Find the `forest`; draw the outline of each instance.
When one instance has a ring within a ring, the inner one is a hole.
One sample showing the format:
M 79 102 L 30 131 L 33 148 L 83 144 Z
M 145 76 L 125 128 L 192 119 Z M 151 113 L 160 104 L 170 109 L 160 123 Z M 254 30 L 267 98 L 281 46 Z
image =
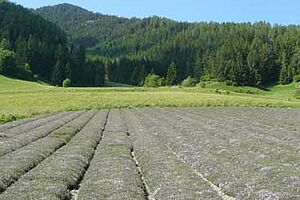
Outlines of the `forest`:
M 85 49 L 76 44 L 68 39 L 66 33 L 54 24 L 44 19 L 40 16 L 22 7 L 6 1 L 0 1 L 0 74 L 28 80 L 42 80 L 61 87 L 63 80 L 68 79 L 76 86 L 102 86 L 104 81 L 104 65 L 96 59 L 90 59 L 86 58 Z
M 261 87 L 277 83 L 286 84 L 291 83 L 300 73 L 300 26 L 292 26 L 272 25 L 266 22 L 248 23 L 225 23 L 203 22 L 195 23 L 179 22 L 156 16 L 142 19 L 134 18 L 129 19 L 115 16 L 109 16 L 91 12 L 69 4 L 60 5 L 40 8 L 35 11 L 47 19 L 55 23 L 63 29 L 76 44 L 84 45 L 89 55 L 100 58 L 105 63 L 108 77 L 112 81 L 136 85 L 142 85 L 146 76 L 150 74 L 155 74 L 165 79 L 169 76 L 174 76 L 171 84 L 178 84 L 190 76 L 197 81 L 204 80 L 210 80 L 225 81 L 229 84 Z M 175 69 L 175 73 L 171 73 Z
M 0 4 L 0 37 L 1 41 L 0 54 L 0 73 L 28 79 L 41 79 L 60 86 L 65 79 L 70 79 L 73 86 L 103 86 L 105 77 L 110 81 L 140 86 L 153 79 L 158 80 L 157 85 L 177 85 L 189 80 L 195 82 L 211 80 L 225 82 L 229 85 L 233 85 L 263 87 L 279 83 L 287 84 L 300 79 L 300 27 L 295 25 L 286 26 L 270 24 L 266 22 L 248 23 L 226 23 L 204 22 L 193 23 L 179 22 L 169 19 L 155 16 L 141 19 L 106 15 L 91 12 L 82 8 L 68 4 L 44 7 L 34 10 L 29 10 L 5 1 Z

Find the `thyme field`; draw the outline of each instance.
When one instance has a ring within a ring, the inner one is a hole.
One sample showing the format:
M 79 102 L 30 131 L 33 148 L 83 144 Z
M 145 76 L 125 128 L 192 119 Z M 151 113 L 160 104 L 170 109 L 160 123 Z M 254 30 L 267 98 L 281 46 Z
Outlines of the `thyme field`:
M 146 199 L 300 199 L 300 173 L 299 169 L 300 161 L 299 153 L 300 109 L 240 108 L 144 108 L 142 109 L 111 109 L 99 111 L 82 111 L 47 114 L 24 120 L 8 123 L 0 126 L 0 199 Z

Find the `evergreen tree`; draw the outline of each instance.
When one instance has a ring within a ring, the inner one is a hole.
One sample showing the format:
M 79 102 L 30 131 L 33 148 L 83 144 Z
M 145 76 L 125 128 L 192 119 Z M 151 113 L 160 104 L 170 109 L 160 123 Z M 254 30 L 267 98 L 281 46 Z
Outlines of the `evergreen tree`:
M 141 69 L 139 71 L 137 79 L 138 85 L 140 86 L 144 85 L 145 78 L 147 74 L 147 73 L 145 65 L 142 65 Z
M 61 86 L 63 81 L 65 78 L 63 72 L 64 71 L 63 68 L 62 63 L 61 65 L 60 61 L 57 61 L 56 65 L 54 66 L 53 71 L 51 77 L 51 81 L 53 85 Z
M 176 84 L 177 78 L 177 67 L 175 63 L 173 61 L 173 64 L 172 62 L 170 66 L 169 66 L 166 78 L 166 84 L 167 86 L 171 86 L 175 84 Z
M 26 63 L 28 63 L 28 58 L 27 41 L 25 39 L 19 38 L 16 42 L 16 62 L 19 67 L 25 66 Z
M 0 74 L 9 75 L 13 75 L 15 71 L 16 66 L 15 57 L 15 53 L 9 50 L 5 49 L 0 49 Z

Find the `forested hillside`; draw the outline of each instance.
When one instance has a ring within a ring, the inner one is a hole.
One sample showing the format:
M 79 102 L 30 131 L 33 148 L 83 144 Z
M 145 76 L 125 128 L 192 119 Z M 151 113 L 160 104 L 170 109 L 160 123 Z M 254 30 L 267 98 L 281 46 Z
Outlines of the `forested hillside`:
M 0 1 L 0 74 L 31 80 L 34 79 L 41 79 L 56 85 L 62 85 L 63 80 L 69 78 L 74 85 L 103 85 L 104 77 L 104 65 L 94 60 L 86 60 L 85 55 L 85 49 L 75 44 L 69 43 L 66 34 L 58 27 L 52 23 L 22 7 L 6 1 Z
M 208 80 L 213 79 L 221 81 L 225 81 L 229 84 L 257 86 L 263 86 L 279 82 L 285 84 L 292 82 L 294 76 L 300 73 L 300 28 L 296 26 L 287 26 L 273 25 L 263 22 L 253 24 L 247 23 L 236 24 L 232 23 L 181 23 L 164 18 L 154 17 L 142 19 L 133 18 L 129 19 L 95 13 L 67 4 L 63 4 L 55 6 L 40 8 L 36 12 L 62 27 L 76 43 L 89 47 L 88 51 L 90 55 L 98 56 L 105 60 L 109 79 L 113 81 L 137 85 L 143 83 L 144 79 L 150 72 L 166 78 L 175 70 L 173 84 L 177 84 L 186 78 L 190 76 L 197 80 L 203 79 Z

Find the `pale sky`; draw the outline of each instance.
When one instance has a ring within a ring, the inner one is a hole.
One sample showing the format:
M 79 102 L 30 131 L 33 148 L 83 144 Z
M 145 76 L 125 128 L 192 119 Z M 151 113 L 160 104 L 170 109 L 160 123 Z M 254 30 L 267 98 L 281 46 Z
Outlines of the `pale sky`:
M 18 4 L 31 8 L 37 8 L 42 6 L 53 5 L 61 3 L 71 3 L 95 12 L 106 14 L 118 15 L 126 17 L 146 17 L 156 15 L 182 21 L 188 21 L 192 22 L 197 21 L 236 22 L 249 22 L 266 21 L 271 23 L 284 24 L 300 24 L 300 0 L 83 0 L 68 0 L 70 1 L 62 0 L 13 0 Z

